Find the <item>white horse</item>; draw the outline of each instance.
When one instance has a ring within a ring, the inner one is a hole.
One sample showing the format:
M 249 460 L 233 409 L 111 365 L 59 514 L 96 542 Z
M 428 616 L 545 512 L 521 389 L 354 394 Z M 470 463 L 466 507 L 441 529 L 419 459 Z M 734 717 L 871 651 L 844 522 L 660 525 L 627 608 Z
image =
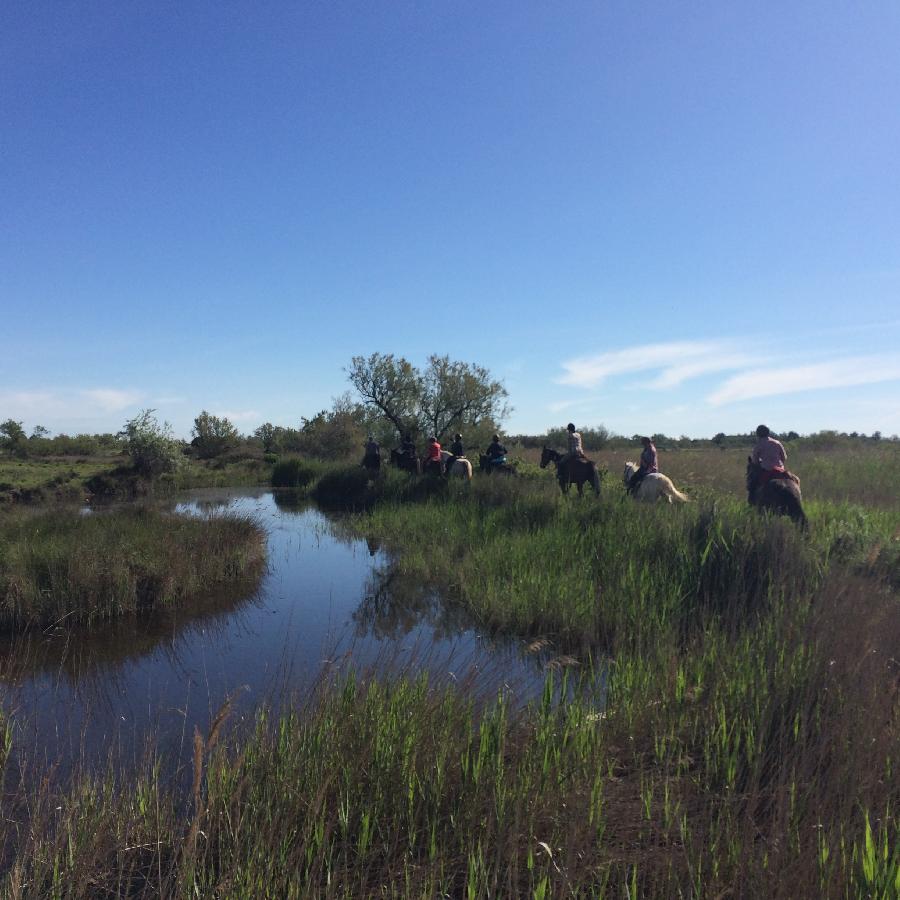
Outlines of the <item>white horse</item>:
M 457 457 L 454 461 L 450 469 L 450 474 L 464 478 L 470 482 L 472 478 L 472 466 L 469 460 L 464 457 Z M 452 454 L 447 451 L 441 450 L 442 463 L 446 466 L 448 460 Z
M 670 478 L 660 473 L 648 473 L 640 483 L 635 493 L 635 499 L 647 502 L 656 502 L 660 497 L 664 497 L 670 505 L 674 500 L 681 502 L 689 502 L 689 498 L 677 490 Z M 631 478 L 638 468 L 636 464 L 630 461 L 626 463 L 623 479 L 627 487 Z

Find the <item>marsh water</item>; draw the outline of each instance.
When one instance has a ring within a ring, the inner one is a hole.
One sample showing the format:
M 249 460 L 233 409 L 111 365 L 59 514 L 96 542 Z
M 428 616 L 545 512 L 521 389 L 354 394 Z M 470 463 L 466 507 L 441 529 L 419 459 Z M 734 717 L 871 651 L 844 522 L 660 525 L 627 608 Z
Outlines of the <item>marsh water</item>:
M 480 633 L 460 610 L 423 586 L 403 582 L 386 551 L 355 536 L 340 518 L 330 518 L 310 504 L 266 491 L 194 491 L 175 506 L 184 515 L 250 514 L 266 529 L 269 565 L 261 581 L 203 597 L 173 609 L 88 629 L 63 629 L 7 640 L 0 645 L 4 706 L 15 711 L 15 746 L 42 761 L 103 760 L 113 750 L 118 756 L 141 753 L 151 735 L 157 747 L 178 757 L 189 747 L 195 724 L 204 731 L 227 696 L 235 697 L 234 720 L 248 719 L 261 702 L 274 703 L 308 693 L 317 680 L 350 667 L 368 673 L 427 671 L 435 681 L 464 681 L 469 690 L 493 693 L 503 688 L 522 701 L 542 687 L 545 660 L 516 641 L 498 641 Z

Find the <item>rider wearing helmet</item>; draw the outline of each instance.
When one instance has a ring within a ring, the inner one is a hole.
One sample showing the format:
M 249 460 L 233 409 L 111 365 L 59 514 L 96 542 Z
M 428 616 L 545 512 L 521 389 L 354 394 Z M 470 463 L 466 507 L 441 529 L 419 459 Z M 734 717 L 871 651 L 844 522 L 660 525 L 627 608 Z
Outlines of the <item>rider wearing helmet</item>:
M 453 442 L 450 444 L 449 455 L 445 462 L 445 474 L 449 475 L 456 460 L 465 456 L 461 433 L 455 433 Z
M 400 453 L 414 462 L 416 459 L 416 448 L 410 432 L 406 432 L 403 436 L 401 444 Z
M 499 434 L 493 434 L 492 442 L 488 447 L 486 453 L 488 460 L 490 466 L 499 466 L 505 464 L 507 460 L 507 448 L 501 443 Z

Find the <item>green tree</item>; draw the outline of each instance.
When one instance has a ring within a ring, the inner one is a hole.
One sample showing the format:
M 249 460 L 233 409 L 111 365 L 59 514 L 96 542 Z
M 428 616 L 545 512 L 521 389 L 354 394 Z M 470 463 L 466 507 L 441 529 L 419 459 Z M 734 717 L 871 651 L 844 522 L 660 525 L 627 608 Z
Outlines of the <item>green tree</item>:
M 253 431 L 253 435 L 262 445 L 264 452 L 271 453 L 275 451 L 277 446 L 278 428 L 270 422 L 266 422 Z
M 38 440 L 50 438 L 50 430 L 41 425 L 36 425 L 33 430 L 29 440 Z
M 419 432 L 418 413 L 422 387 L 419 373 L 407 360 L 388 354 L 373 353 L 369 357 L 353 356 L 347 377 L 358 393 L 364 405 L 376 408 L 394 427 L 401 437 L 406 431 Z
M 26 435 L 21 423 L 10 418 L 4 422 L 0 424 L 0 446 L 13 454 L 23 454 L 25 450 Z
M 126 452 L 129 456 L 136 471 L 144 476 L 153 477 L 163 473 L 174 471 L 179 465 L 182 459 L 179 442 L 174 439 L 171 427 L 166 421 L 160 424 L 154 415 L 154 409 L 145 409 L 135 417 L 127 421 L 118 436 L 124 443 Z
M 345 394 L 335 399 L 331 410 L 322 410 L 311 418 L 303 418 L 297 441 L 297 450 L 302 453 L 325 459 L 337 459 L 361 455 L 367 431 L 367 417 L 365 408 L 359 404 L 354 403 L 351 397 Z
M 191 443 L 197 450 L 200 458 L 209 459 L 220 455 L 238 444 L 240 436 L 235 426 L 226 418 L 213 415 L 204 410 L 195 418 L 192 433 L 194 437 Z
M 352 359 L 348 377 L 366 408 L 375 411 L 390 423 L 400 436 L 409 431 L 415 435 L 432 434 L 440 440 L 453 430 L 477 429 L 487 422 L 492 428 L 508 414 L 507 393 L 501 382 L 492 378 L 488 370 L 479 365 L 450 360 L 448 356 L 431 355 L 423 372 L 401 357 L 375 353 L 368 357 L 357 356 Z
M 448 356 L 432 355 L 424 372 L 420 378 L 420 391 L 419 406 L 421 427 L 440 441 L 452 429 L 476 428 L 486 419 L 493 423 L 502 421 L 508 413 L 507 392 L 501 383 L 491 377 L 487 369 L 479 365 L 450 360 Z

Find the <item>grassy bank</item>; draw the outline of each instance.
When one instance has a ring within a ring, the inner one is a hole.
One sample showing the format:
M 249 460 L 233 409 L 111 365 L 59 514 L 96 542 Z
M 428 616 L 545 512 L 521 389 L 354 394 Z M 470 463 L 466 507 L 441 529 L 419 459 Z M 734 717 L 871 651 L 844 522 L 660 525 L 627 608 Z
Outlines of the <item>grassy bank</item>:
M 15 630 L 30 626 L 87 624 L 163 604 L 172 604 L 226 582 L 259 573 L 264 560 L 264 537 L 250 518 L 230 517 L 199 519 L 169 515 L 147 508 L 111 510 L 91 516 L 69 509 L 38 513 L 7 514 L 0 522 L 0 630 Z

